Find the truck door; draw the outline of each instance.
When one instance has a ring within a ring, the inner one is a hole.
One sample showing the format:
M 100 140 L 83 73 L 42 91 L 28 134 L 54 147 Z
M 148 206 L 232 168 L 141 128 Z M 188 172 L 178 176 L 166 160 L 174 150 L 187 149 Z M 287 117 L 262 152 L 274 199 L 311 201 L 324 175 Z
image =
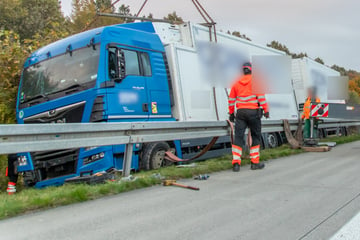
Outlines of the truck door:
M 162 53 L 156 52 L 150 52 L 150 56 L 147 54 L 141 54 L 143 64 L 143 68 L 147 81 L 148 97 L 150 106 L 149 111 L 150 112 L 149 116 L 150 120 L 154 120 L 154 121 L 162 119 L 164 120 L 168 120 L 172 117 L 171 110 L 171 106 L 170 93 L 172 90 L 170 79 L 168 70 L 165 62 L 165 58 Z
M 131 49 L 115 47 L 109 47 L 109 74 L 114 86 L 108 89 L 107 99 L 108 103 L 108 119 L 111 121 L 125 121 L 129 120 L 144 121 L 148 120 L 150 112 L 146 82 L 146 77 L 142 68 L 141 52 Z

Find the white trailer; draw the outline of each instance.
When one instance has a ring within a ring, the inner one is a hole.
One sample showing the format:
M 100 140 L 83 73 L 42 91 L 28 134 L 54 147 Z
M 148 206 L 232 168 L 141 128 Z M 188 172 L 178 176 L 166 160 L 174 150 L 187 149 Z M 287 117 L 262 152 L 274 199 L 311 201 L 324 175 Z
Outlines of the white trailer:
M 310 87 L 316 86 L 317 90 L 317 94 L 322 102 L 333 103 L 345 103 L 345 100 L 329 100 L 327 92 L 327 77 L 340 77 L 340 73 L 336 71 L 325 65 L 319 63 L 307 57 L 296 59 L 292 59 L 292 81 L 295 94 L 296 100 L 298 104 L 303 104 L 307 97 L 307 88 Z
M 199 45 L 205 42 L 215 41 L 214 33 L 209 34 L 209 28 L 201 25 L 186 23 L 179 25 L 173 25 L 165 23 L 154 23 L 155 30 L 164 44 L 169 65 L 174 103 L 172 109 L 173 116 L 179 121 L 191 121 L 224 120 L 228 119 L 228 100 L 229 88 L 219 87 L 214 82 L 209 80 L 202 70 L 204 66 L 199 56 Z M 316 84 L 318 87 L 320 97 L 323 102 L 345 103 L 343 101 L 329 101 L 327 97 L 327 90 L 326 79 L 331 76 L 338 77 L 340 73 L 309 58 L 291 60 L 291 79 L 287 80 L 292 83 L 285 93 L 279 94 L 266 94 L 267 101 L 269 105 L 270 113 L 270 119 L 262 119 L 263 123 L 267 121 L 288 119 L 289 120 L 299 120 L 300 114 L 299 105 L 305 102 L 307 91 L 307 87 Z M 231 49 L 235 52 L 242 53 L 246 52 L 248 55 L 244 60 L 248 57 L 251 62 L 252 56 L 286 56 L 284 52 L 271 48 L 221 32 L 217 32 L 217 45 L 223 46 L 225 50 Z M 285 137 L 283 132 L 263 133 L 263 145 L 269 147 L 275 147 L 286 141 Z M 324 135 L 326 135 L 326 129 L 324 129 Z
M 203 65 L 200 59 L 198 44 L 210 41 L 209 28 L 199 25 L 187 23 L 180 25 L 172 25 L 164 23 L 153 23 L 156 31 L 164 44 L 171 74 L 174 97 L 174 101 L 173 114 L 178 121 L 224 120 L 228 118 L 228 100 L 229 88 L 225 89 L 224 86 L 218 86 L 208 79 L 203 72 Z M 248 62 L 254 56 L 267 56 L 271 55 L 276 56 L 282 56 L 286 53 L 261 45 L 221 32 L 217 32 L 217 43 L 226 50 L 248 54 L 248 56 L 243 56 L 244 60 L 249 57 Z M 270 110 L 270 120 L 291 119 L 298 119 L 298 113 L 295 100 L 292 89 L 288 89 L 289 94 L 266 94 Z M 241 65 L 237 66 L 240 70 Z

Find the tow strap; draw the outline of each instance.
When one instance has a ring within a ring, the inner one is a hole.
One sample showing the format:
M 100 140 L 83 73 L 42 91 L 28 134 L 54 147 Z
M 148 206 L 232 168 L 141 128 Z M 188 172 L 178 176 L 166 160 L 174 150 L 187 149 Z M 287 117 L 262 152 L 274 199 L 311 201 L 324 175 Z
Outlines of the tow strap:
M 214 137 L 212 139 L 206 147 L 201 150 L 198 154 L 193 157 L 189 159 L 182 159 L 178 157 L 169 150 L 170 151 L 165 152 L 165 159 L 172 162 L 186 162 L 194 160 L 202 156 L 212 148 L 218 139 L 220 137 L 218 136 Z M 228 119 L 227 122 L 230 128 L 230 133 L 231 143 L 233 143 L 233 134 L 234 130 L 233 125 Z
M 297 149 L 301 148 L 301 146 L 299 142 L 294 138 L 291 132 L 290 125 L 287 119 L 284 119 L 283 122 L 284 131 L 288 142 L 290 145 L 292 149 Z M 301 127 L 303 126 L 299 125 L 297 131 L 299 131 L 299 127 L 301 131 Z

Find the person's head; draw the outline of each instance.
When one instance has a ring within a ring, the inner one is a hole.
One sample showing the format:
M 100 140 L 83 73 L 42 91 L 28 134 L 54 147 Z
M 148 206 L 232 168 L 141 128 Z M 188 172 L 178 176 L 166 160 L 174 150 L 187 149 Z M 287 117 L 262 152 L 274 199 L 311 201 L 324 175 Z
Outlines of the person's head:
M 242 67 L 243 69 L 244 74 L 247 75 L 251 74 L 252 72 L 252 67 L 250 62 L 245 62 L 247 63 L 244 63 Z
M 316 88 L 314 87 L 310 87 L 307 89 L 307 93 L 308 97 L 313 98 L 317 97 L 316 96 Z

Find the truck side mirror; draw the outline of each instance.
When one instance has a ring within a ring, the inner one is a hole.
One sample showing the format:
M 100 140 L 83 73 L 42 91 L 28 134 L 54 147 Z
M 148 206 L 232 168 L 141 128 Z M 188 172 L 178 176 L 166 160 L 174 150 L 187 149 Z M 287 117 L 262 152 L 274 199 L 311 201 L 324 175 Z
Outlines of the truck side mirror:
M 117 53 L 118 66 L 119 72 L 119 79 L 121 80 L 125 78 L 125 73 L 126 75 L 125 68 L 125 57 L 124 52 L 119 49 L 118 48 Z
M 114 82 L 121 82 L 125 77 L 125 56 L 123 51 L 116 46 L 108 46 L 108 67 L 109 75 L 110 79 Z

